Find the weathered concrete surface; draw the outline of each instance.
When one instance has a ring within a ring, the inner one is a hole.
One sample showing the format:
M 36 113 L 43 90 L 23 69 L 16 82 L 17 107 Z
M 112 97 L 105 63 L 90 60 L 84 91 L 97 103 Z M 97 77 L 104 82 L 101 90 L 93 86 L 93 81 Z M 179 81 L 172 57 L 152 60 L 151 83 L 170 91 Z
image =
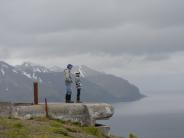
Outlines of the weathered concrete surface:
M 12 104 L 8 102 L 0 102 L 0 117 L 7 117 L 7 118 L 11 117 L 12 109 Z
M 85 104 L 85 106 L 87 106 L 89 113 L 91 116 L 93 118 L 97 120 L 101 120 L 110 118 L 110 116 L 111 118 L 114 112 L 113 107 L 109 104 L 104 104 L 106 103 L 100 104 L 96 103 L 96 104 L 94 103 L 92 104 Z
M 110 127 L 106 125 L 98 124 L 96 124 L 96 128 L 100 130 L 104 135 L 109 136 L 110 136 Z
M 109 104 L 101 103 L 55 103 L 50 104 L 49 102 L 48 107 L 48 113 L 49 117 L 56 119 L 69 120 L 73 121 L 77 121 L 84 125 L 92 125 L 94 126 L 96 122 L 96 120 L 101 120 L 108 119 L 113 116 L 114 112 L 114 111 L 113 107 Z M 45 104 L 34 105 L 28 104 L 14 104 L 6 103 L 8 104 L 3 103 L 5 104 L 0 105 L 0 116 L 5 116 L 17 118 L 22 119 L 29 119 L 35 117 L 43 117 L 46 115 L 45 108 Z

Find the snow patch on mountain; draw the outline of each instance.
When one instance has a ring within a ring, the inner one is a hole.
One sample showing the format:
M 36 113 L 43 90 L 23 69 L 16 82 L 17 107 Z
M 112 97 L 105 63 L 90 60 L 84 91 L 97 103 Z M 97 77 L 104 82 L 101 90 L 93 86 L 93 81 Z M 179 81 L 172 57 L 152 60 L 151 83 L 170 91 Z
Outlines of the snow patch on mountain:
M 33 73 L 32 78 L 36 80 L 39 78 L 34 74 L 36 73 Z
M 3 77 L 5 74 L 5 72 L 3 68 L 1 68 L 1 73 Z
M 33 68 L 33 72 L 43 72 L 38 68 Z
M 28 67 L 37 66 L 36 64 L 29 62 L 25 62 L 20 66 Z
M 26 72 L 22 72 L 22 74 L 26 76 L 26 77 L 34 80 L 38 80 L 39 82 L 43 82 L 43 81 L 40 76 L 39 78 L 34 72 L 32 75 Z
M 12 72 L 17 73 L 18 73 L 18 71 L 14 69 L 12 69 Z
M 17 64 L 16 69 L 22 72 L 24 71 L 28 72 L 32 72 L 37 73 L 37 72 L 42 73 L 46 73 L 51 71 L 47 68 L 43 66 L 37 65 L 33 63 L 28 62 L 24 62 L 22 65 L 18 65 Z
M 32 79 L 32 76 L 26 72 L 22 72 L 22 74 L 31 79 Z

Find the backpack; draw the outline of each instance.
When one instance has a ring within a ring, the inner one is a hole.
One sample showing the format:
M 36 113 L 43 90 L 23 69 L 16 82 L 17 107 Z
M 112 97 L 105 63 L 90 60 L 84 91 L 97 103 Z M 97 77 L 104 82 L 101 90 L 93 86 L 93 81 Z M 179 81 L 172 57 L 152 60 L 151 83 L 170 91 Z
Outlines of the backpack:
M 72 83 L 72 79 L 71 74 L 69 69 L 65 69 L 64 72 L 64 76 L 65 82 L 67 82 Z

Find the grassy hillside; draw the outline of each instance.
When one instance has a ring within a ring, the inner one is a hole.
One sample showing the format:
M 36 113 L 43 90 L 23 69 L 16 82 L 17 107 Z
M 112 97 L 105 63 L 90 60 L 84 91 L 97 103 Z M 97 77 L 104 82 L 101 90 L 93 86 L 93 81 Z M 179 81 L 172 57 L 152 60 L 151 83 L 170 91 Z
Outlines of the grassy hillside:
M 94 127 L 81 126 L 79 123 L 63 122 L 65 121 L 56 120 L 52 120 L 45 118 L 37 118 L 30 120 L 24 120 L 12 119 L 0 118 L 0 138 L 107 138 L 107 137 L 102 134 L 101 131 Z M 117 138 L 117 137 L 112 136 L 108 138 Z M 137 138 L 135 137 L 131 135 L 130 138 Z

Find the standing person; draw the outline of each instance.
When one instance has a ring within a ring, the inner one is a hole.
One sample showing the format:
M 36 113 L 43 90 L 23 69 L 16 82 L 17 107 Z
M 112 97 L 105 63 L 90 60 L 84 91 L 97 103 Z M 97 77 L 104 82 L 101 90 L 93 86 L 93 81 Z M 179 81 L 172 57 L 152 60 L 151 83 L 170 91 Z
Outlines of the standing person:
M 64 76 L 66 89 L 65 102 L 67 103 L 71 103 L 72 101 L 71 102 L 72 88 L 72 83 L 73 83 L 72 79 L 72 75 L 71 70 L 73 67 L 73 65 L 69 64 L 68 64 L 66 69 L 64 71 Z
M 77 92 L 77 97 L 76 102 L 78 103 L 82 102 L 80 100 L 81 86 L 80 76 L 80 72 L 76 72 L 78 73 L 75 73 L 75 81 Z

